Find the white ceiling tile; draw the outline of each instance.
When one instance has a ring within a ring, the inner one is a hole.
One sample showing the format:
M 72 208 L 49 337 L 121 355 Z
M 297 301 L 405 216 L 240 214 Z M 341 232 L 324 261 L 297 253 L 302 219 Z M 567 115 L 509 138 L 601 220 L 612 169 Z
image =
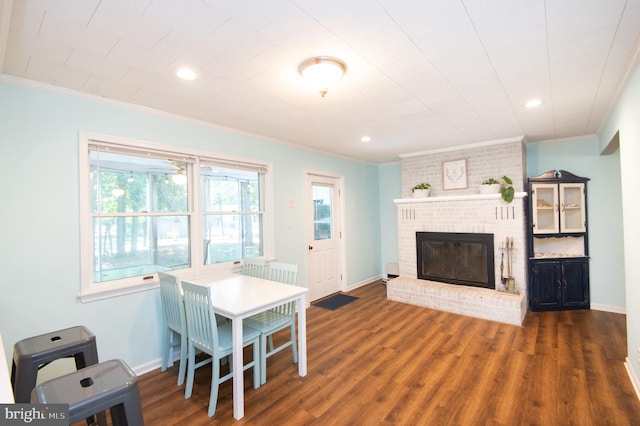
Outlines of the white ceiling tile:
M 77 70 L 74 70 L 52 62 L 41 60 L 38 58 L 31 58 L 28 65 L 27 72 L 27 77 L 40 81 L 59 86 L 71 88 L 75 90 L 79 90 L 89 77 L 89 73 Z
M 147 49 L 123 39 L 121 39 L 114 47 L 109 54 L 108 58 L 118 62 L 130 64 L 134 68 L 138 68 L 155 73 L 159 73 L 168 67 L 175 59 L 149 49 Z
M 114 61 L 101 56 L 94 55 L 78 50 L 74 50 L 70 55 L 65 65 L 70 68 L 109 78 L 110 77 L 116 80 L 120 80 L 127 72 L 132 67 L 126 63 Z
M 228 15 L 221 12 L 207 3 L 200 0 L 155 0 L 145 9 L 143 14 L 145 19 L 149 18 L 179 32 L 188 34 L 196 40 L 205 37 L 210 34 L 223 24 L 229 19 Z
M 162 22 L 142 16 L 139 10 L 135 7 L 135 3 L 130 3 L 122 1 L 102 1 L 89 22 L 88 27 L 105 34 L 109 34 L 130 41 L 144 48 L 152 48 L 165 36 L 171 31 L 172 27 Z
M 99 55 L 106 56 L 116 43 L 118 41 L 118 37 L 112 34 L 107 34 L 97 29 L 90 28 L 76 20 L 47 12 L 44 16 L 38 37 L 48 41 L 56 42 L 65 47 L 82 50 Z
M 205 3 L 211 6 L 254 30 L 258 30 L 262 28 L 272 21 L 289 12 L 293 6 L 286 0 L 271 0 L 267 2 L 262 0 L 244 0 L 240 2 L 233 0 L 205 0 Z
M 43 0 L 38 2 L 28 1 L 30 2 L 22 1 L 16 3 L 28 3 L 29 7 L 34 6 L 41 7 L 46 11 L 54 13 L 58 15 L 65 16 L 83 24 L 86 26 L 101 0 L 66 0 L 62 1 L 58 0 Z

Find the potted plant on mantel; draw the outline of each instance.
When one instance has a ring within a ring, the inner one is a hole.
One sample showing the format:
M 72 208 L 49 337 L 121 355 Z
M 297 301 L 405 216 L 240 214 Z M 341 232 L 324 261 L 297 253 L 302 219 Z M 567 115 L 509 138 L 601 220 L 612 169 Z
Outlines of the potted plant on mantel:
M 500 180 L 494 178 L 490 178 L 483 181 L 480 187 L 480 193 L 485 194 L 500 193 L 503 200 L 508 203 L 512 202 L 514 197 L 515 193 L 512 180 L 507 176 L 503 176 Z
M 424 182 L 416 185 L 411 189 L 414 198 L 424 198 L 429 196 L 430 194 L 430 189 L 431 185 L 428 183 Z

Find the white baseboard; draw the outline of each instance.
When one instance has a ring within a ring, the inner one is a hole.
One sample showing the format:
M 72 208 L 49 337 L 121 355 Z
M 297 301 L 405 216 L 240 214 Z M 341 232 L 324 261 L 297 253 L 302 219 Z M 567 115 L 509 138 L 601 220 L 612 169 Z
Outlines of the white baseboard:
M 624 307 L 615 306 L 598 304 L 591 304 L 590 306 L 592 310 L 595 310 L 609 312 L 613 313 L 626 314 L 626 308 Z
M 354 284 L 349 285 L 345 291 L 349 292 L 365 285 L 367 285 L 382 279 L 383 278 L 382 274 L 374 277 L 368 278 L 357 283 L 352 283 Z
M 139 366 L 131 367 L 135 374 L 139 376 L 147 373 L 157 369 L 160 369 L 162 364 L 162 357 L 157 358 L 152 360 Z M 179 360 L 180 353 L 177 354 Z
M 633 387 L 636 393 L 637 398 L 640 400 L 640 380 L 633 369 L 631 365 L 628 356 L 625 360 L 625 366 Z

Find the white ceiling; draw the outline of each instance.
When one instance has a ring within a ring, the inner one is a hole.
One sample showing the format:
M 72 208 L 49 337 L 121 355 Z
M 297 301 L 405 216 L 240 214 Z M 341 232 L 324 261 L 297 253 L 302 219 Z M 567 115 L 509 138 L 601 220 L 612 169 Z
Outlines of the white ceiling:
M 630 71 L 638 62 L 640 26 L 640 0 L 0 0 L 0 68 L 3 73 L 160 110 L 288 143 L 377 163 L 395 161 L 400 154 L 521 136 L 533 141 L 593 134 L 599 130 Z M 318 55 L 336 56 L 346 62 L 349 69 L 338 85 L 324 98 L 305 87 L 296 69 L 303 60 Z M 201 78 L 190 82 L 178 80 L 174 72 L 184 64 L 196 69 Z M 538 109 L 527 109 L 522 105 L 532 97 L 540 97 L 544 102 Z M 367 145 L 359 141 L 365 133 L 373 138 Z

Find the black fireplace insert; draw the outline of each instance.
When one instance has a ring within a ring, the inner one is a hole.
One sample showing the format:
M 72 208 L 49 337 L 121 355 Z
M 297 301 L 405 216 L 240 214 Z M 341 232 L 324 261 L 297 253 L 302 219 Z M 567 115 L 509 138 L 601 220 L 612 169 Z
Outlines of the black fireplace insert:
M 417 262 L 417 275 L 419 279 L 429 280 L 453 284 L 495 289 L 494 246 L 494 234 L 473 233 L 416 232 Z

